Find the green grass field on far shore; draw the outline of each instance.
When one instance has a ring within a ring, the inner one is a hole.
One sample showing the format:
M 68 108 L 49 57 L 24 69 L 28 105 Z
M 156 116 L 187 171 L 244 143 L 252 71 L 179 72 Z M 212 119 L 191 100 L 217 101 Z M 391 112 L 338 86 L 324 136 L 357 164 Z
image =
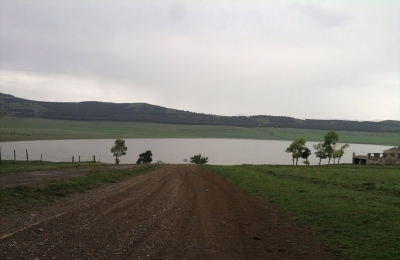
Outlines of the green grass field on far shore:
M 51 120 L 32 118 L 25 119 L 7 118 L 1 118 L 0 131 L 0 142 L 38 140 L 56 140 L 79 139 L 105 139 L 128 138 L 220 138 L 243 139 L 276 140 L 294 140 L 300 137 L 304 138 L 308 141 L 313 141 L 320 142 L 328 131 L 324 130 L 297 129 L 285 128 L 252 128 L 221 126 L 181 125 L 156 124 L 152 123 L 122 122 L 99 122 L 77 121 Z M 337 131 L 340 137 L 340 142 L 345 143 L 372 144 L 394 146 L 400 145 L 400 133 L 363 132 L 343 131 Z
M 259 197 L 277 209 L 287 212 L 297 220 L 312 228 L 316 233 L 320 242 L 330 251 L 346 259 L 373 260 L 382 259 L 391 260 L 400 258 L 400 166 L 374 166 L 340 165 L 299 167 L 291 166 L 258 166 L 252 165 L 230 166 L 207 166 L 205 168 L 220 175 L 250 194 Z

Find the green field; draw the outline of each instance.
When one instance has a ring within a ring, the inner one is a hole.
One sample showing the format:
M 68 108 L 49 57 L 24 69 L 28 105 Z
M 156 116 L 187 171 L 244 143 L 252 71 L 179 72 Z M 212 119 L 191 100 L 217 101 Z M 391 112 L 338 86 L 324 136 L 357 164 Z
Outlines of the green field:
M 203 166 L 206 168 L 222 176 L 248 193 L 259 197 L 273 206 L 292 215 L 294 219 L 303 223 L 315 230 L 320 242 L 326 246 L 328 250 L 340 256 L 350 259 L 368 259 L 372 260 L 381 259 L 400 259 L 400 167 L 391 166 L 387 167 L 378 166 L 374 167 L 349 165 L 297 167 L 289 166 L 261 166 L 243 165 L 241 166 Z
M 121 122 L 98 122 L 76 121 L 50 120 L 32 118 L 26 119 L 0 118 L 0 142 L 15 141 L 38 140 L 92 139 L 140 138 L 224 138 L 247 139 L 272 140 L 293 140 L 297 138 L 302 137 L 309 141 L 322 141 L 327 131 L 323 130 L 296 129 L 282 128 L 252 128 L 221 126 L 174 125 L 157 124 L 149 123 Z M 340 142 L 356 143 L 363 144 L 372 144 L 396 146 L 400 145 L 400 133 L 390 133 L 338 131 L 340 138 Z
M 36 210 L 58 199 L 64 198 L 74 193 L 81 192 L 96 188 L 108 183 L 114 183 L 132 177 L 147 173 L 158 168 L 156 165 L 148 165 L 126 169 L 115 169 L 108 171 L 100 171 L 97 167 L 104 164 L 96 163 L 80 163 L 82 164 L 39 162 L 35 163 L 19 162 L 15 163 L 8 161 L 2 161 L 0 169 L 7 168 L 9 172 L 18 172 L 22 169 L 25 171 L 44 170 L 79 167 L 91 168 L 91 172 L 80 177 L 74 177 L 55 181 L 45 182 L 37 185 L 27 186 L 28 185 L 0 189 L 0 216 L 14 214 L 27 211 Z
M 93 167 L 108 165 L 103 163 L 83 162 L 79 163 L 65 162 L 59 162 L 31 161 L 27 162 L 23 161 L 16 161 L 14 164 L 14 161 L 8 161 L 2 160 L 0 170 L 0 174 L 5 174 L 9 173 L 22 172 L 36 171 L 51 170 L 67 168 L 91 167 Z

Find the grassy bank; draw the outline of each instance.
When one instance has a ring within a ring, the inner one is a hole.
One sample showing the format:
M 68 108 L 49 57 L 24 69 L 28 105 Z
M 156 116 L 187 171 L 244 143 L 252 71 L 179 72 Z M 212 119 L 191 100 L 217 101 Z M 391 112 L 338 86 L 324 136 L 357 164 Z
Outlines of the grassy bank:
M 38 209 L 43 206 L 48 204 L 53 201 L 70 195 L 79 192 L 84 192 L 91 189 L 99 187 L 104 184 L 118 182 L 130 177 L 138 176 L 154 170 L 160 166 L 151 165 L 127 169 L 115 169 L 108 171 L 100 171 L 95 168 L 89 173 L 81 177 L 76 177 L 62 180 L 54 181 L 40 185 L 30 186 L 20 186 L 9 188 L 0 189 L 0 215 L 11 214 Z M 63 163 L 56 163 L 61 165 Z
M 242 166 L 204 166 L 208 169 L 222 176 L 252 195 L 258 196 L 278 209 L 289 212 L 299 221 L 305 223 L 316 231 L 321 241 L 328 249 L 338 255 L 351 259 L 400 259 L 400 167 L 373 167 L 344 165 L 336 166 L 293 167 L 289 166 L 258 166 L 244 165 Z
M 309 141 L 322 141 L 327 131 L 323 130 L 295 129 L 273 128 L 251 128 L 220 126 L 171 125 L 144 123 L 114 122 L 98 122 L 76 121 L 48 120 L 32 118 L 28 119 L 21 119 L 1 118 L 0 131 L 0 142 L 13 141 L 39 140 L 90 139 L 140 138 L 226 138 L 249 139 L 272 140 L 294 140 L 297 138 L 302 137 Z M 367 144 L 392 145 L 400 145 L 400 133 L 385 133 L 363 132 L 338 131 L 340 138 L 340 142 Z
M 67 162 L 62 162 L 28 161 L 30 162 L 22 161 L 16 161 L 14 164 L 14 161 L 5 161 L 3 160 L 0 164 L 0 174 L 4 174 L 18 172 L 40 171 L 45 170 L 52 170 L 68 168 L 91 167 L 102 166 L 107 164 L 100 163 L 86 162 L 77 163 Z

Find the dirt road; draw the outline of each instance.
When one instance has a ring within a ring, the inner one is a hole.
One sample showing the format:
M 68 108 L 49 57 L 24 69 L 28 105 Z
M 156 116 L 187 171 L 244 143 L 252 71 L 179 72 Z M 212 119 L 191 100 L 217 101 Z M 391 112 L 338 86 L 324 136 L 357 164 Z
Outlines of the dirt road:
M 0 259 L 335 259 L 314 242 L 310 232 L 298 226 L 286 216 L 260 202 L 248 196 L 219 177 L 191 165 L 166 165 L 157 171 L 119 183 L 81 194 L 77 194 L 67 200 L 47 208 L 42 213 L 28 214 L 19 218 L 1 219 L 0 238 Z

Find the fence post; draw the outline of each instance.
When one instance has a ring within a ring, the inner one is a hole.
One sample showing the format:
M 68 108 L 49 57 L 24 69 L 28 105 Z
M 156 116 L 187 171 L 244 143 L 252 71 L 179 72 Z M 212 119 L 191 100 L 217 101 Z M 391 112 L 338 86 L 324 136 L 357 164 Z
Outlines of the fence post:
M 74 161 L 74 156 L 72 156 L 72 164 Z
M 28 163 L 28 152 L 26 148 L 26 159 Z
M 79 157 L 79 164 L 80 162 L 80 155 Z
M 96 162 L 95 156 L 93 156 L 93 161 Z
M 16 162 L 16 158 L 15 149 L 14 152 L 14 164 Z

